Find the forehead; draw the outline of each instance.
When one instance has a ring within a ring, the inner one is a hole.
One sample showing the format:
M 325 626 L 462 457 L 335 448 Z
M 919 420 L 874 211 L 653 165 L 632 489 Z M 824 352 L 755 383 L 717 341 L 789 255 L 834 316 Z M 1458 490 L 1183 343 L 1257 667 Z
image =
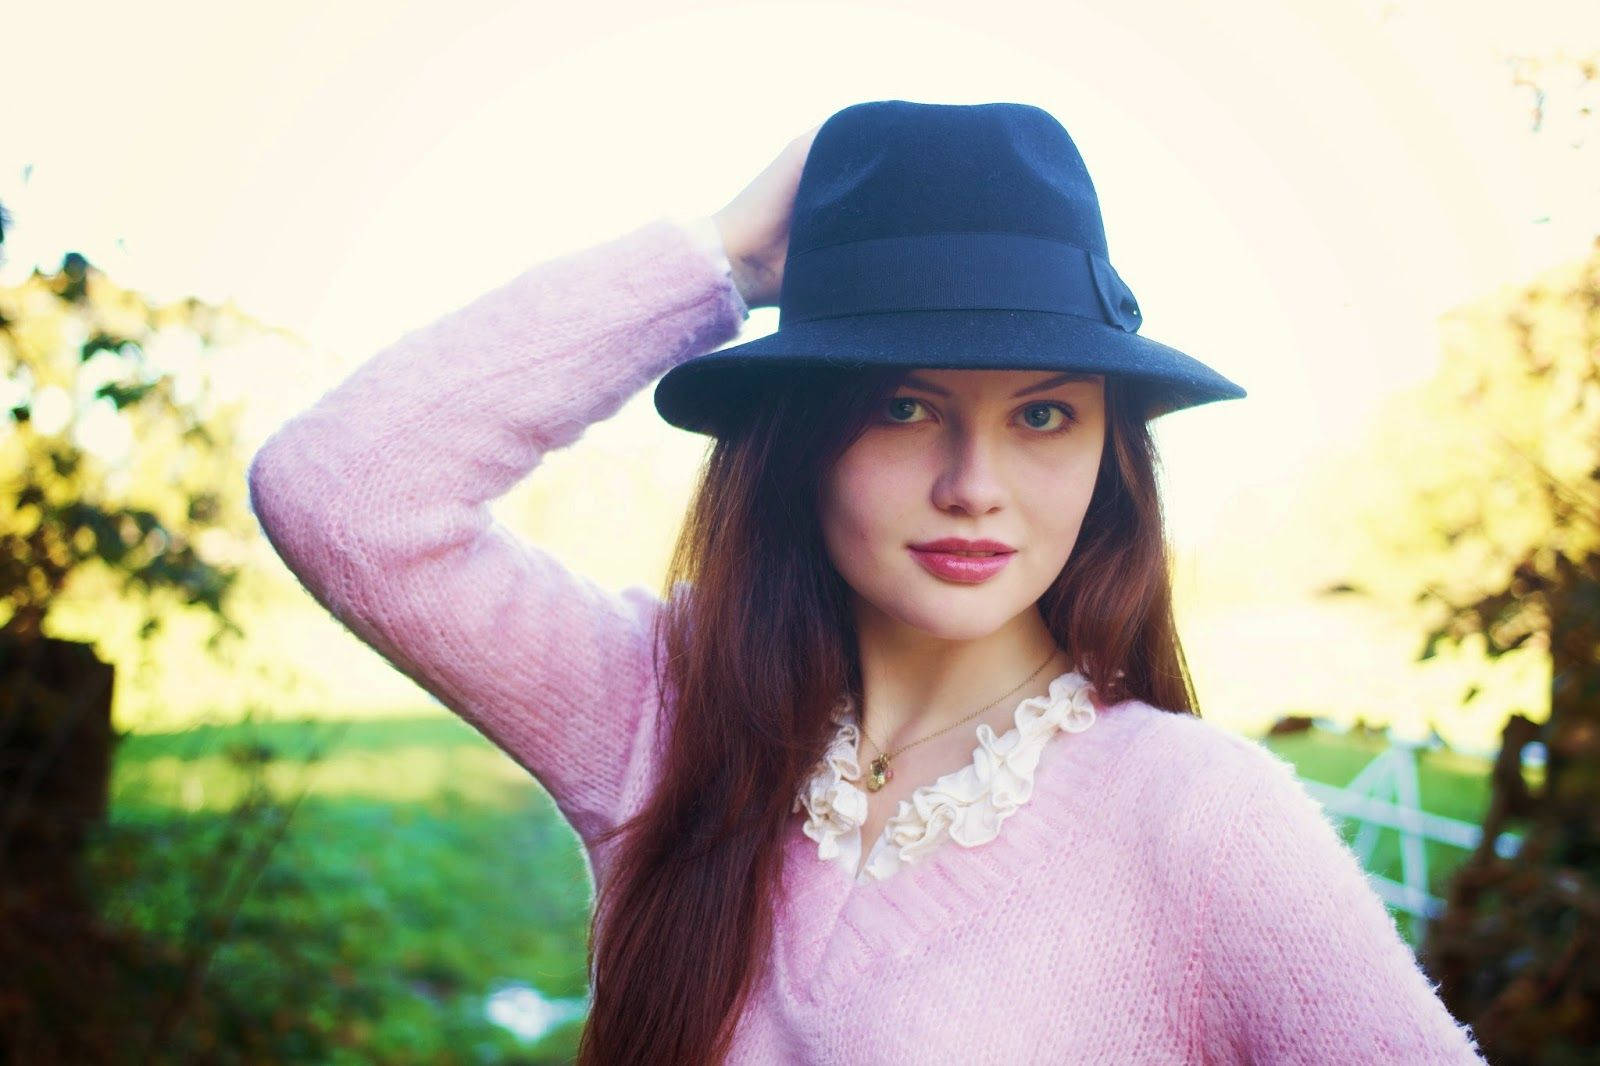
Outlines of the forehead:
M 899 386 L 943 396 L 997 392 L 1007 395 L 1019 396 L 1050 389 L 1072 386 L 1098 386 L 1104 383 L 1104 374 L 1072 371 L 965 369 L 941 369 L 921 368 L 908 371 L 899 379 Z

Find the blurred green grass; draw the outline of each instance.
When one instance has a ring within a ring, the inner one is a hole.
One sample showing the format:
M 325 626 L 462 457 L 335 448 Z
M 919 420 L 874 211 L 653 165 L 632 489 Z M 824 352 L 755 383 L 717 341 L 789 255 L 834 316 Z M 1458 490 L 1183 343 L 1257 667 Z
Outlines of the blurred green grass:
M 590 889 L 581 846 L 540 785 L 483 737 L 455 716 L 431 709 L 409 717 L 351 721 L 265 721 L 192 728 L 179 733 L 128 735 L 118 745 L 108 826 L 92 852 L 104 914 L 174 944 L 216 934 L 221 942 L 205 980 L 291 1019 L 279 1051 L 289 1061 L 352 1063 L 549 1063 L 571 1061 L 579 1023 L 562 1025 L 527 1047 L 483 1015 L 483 999 L 498 981 L 526 981 L 547 998 L 581 998 L 586 992 L 585 956 Z M 282 841 L 248 892 L 235 923 L 220 933 L 208 926 L 207 901 L 221 895 L 223 884 L 196 883 L 223 839 L 230 810 L 249 794 L 248 764 L 258 767 L 260 787 L 284 804 L 305 791 Z M 1386 745 L 1382 737 L 1310 731 L 1262 740 L 1309 779 L 1341 786 Z M 1477 822 L 1487 802 L 1486 762 L 1447 751 L 1418 751 L 1422 801 L 1433 812 Z M 1368 868 L 1398 880 L 1400 864 L 1397 835 L 1385 830 Z M 1429 843 L 1431 890 L 1437 894 L 1463 851 Z M 1402 934 L 1416 946 L 1409 916 L 1391 908 Z
M 282 1060 L 354 1063 L 559 1063 L 573 1059 L 580 1025 L 568 1022 L 527 1047 L 483 1015 L 483 1000 L 498 981 L 525 981 L 547 998 L 581 998 L 586 992 L 585 957 L 590 888 L 580 844 L 545 793 L 527 773 L 459 719 L 434 712 L 382 721 L 245 723 L 124 737 L 117 749 L 109 822 L 92 853 L 104 916 L 172 943 L 193 944 L 211 933 L 207 902 L 220 898 L 224 885 L 196 885 L 225 839 L 228 814 L 249 790 L 236 758 L 257 756 L 264 790 L 286 804 L 305 788 L 287 832 L 251 889 L 209 967 L 208 984 L 284 1018 L 270 1023 L 303 1034 L 273 1047 Z

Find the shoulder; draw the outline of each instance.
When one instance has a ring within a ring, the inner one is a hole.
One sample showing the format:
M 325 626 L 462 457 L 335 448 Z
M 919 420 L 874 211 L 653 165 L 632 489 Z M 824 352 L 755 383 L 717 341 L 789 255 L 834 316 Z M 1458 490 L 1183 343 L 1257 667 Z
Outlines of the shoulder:
M 1120 817 L 1145 844 L 1170 855 L 1178 867 L 1190 870 L 1208 864 L 1208 852 L 1239 818 L 1245 806 L 1266 803 L 1314 803 L 1300 784 L 1295 766 L 1256 740 L 1189 713 L 1172 711 L 1131 699 L 1102 711 L 1095 728 L 1107 727 L 1103 739 L 1116 752 L 1107 763 L 1112 769 L 1106 790 L 1117 799 L 1109 814 Z
M 1292 909 L 1298 896 L 1315 891 L 1341 891 L 1356 906 L 1372 906 L 1361 863 L 1344 844 L 1339 822 L 1306 788 L 1295 765 L 1255 739 L 1194 716 L 1145 707 L 1133 713 L 1145 719 L 1126 765 L 1137 784 L 1131 809 L 1142 823 L 1141 838 L 1152 853 L 1163 856 L 1166 874 L 1175 884 L 1204 885 L 1201 895 L 1217 915 L 1234 908 L 1268 922 L 1260 894 L 1266 888 L 1277 890 L 1273 907 Z
M 1272 778 L 1295 777 L 1295 767 L 1256 739 L 1232 731 L 1194 714 L 1164 709 L 1139 700 L 1127 700 L 1101 712 L 1101 720 L 1129 746 L 1121 761 L 1123 772 L 1158 779 L 1166 789 L 1182 789 L 1192 800 L 1214 791 L 1234 792 L 1240 785 Z

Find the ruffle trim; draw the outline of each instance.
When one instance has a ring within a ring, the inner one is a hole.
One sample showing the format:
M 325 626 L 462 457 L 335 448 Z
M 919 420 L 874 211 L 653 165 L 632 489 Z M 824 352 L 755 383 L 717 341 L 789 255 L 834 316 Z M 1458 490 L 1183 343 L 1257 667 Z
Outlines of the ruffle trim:
M 882 880 L 923 859 L 947 839 L 968 848 L 994 840 L 1003 821 L 1031 797 L 1035 772 L 1045 744 L 1059 731 L 1083 732 L 1098 718 L 1088 679 L 1074 670 L 1052 679 L 1047 694 L 1022 700 L 1013 713 L 1014 726 L 1001 736 L 986 722 L 976 728 L 977 745 L 972 762 L 914 790 L 887 821 L 860 876 Z M 833 711 L 838 732 L 791 809 L 808 811 L 802 832 L 818 843 L 818 858 L 835 862 L 848 851 L 856 862 L 867 842 L 858 840 L 867 812 L 867 793 L 855 783 L 862 777 L 857 754 L 860 736 L 853 700 L 847 694 Z

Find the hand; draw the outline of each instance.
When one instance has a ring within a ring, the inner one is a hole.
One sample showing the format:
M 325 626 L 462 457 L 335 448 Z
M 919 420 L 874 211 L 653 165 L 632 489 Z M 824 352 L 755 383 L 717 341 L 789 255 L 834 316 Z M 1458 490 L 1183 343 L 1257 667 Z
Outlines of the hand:
M 724 249 L 732 267 L 733 279 L 748 307 L 771 306 L 777 303 L 788 245 L 794 200 L 803 166 L 820 124 L 793 139 L 786 147 L 745 189 L 712 216 L 723 238 Z

